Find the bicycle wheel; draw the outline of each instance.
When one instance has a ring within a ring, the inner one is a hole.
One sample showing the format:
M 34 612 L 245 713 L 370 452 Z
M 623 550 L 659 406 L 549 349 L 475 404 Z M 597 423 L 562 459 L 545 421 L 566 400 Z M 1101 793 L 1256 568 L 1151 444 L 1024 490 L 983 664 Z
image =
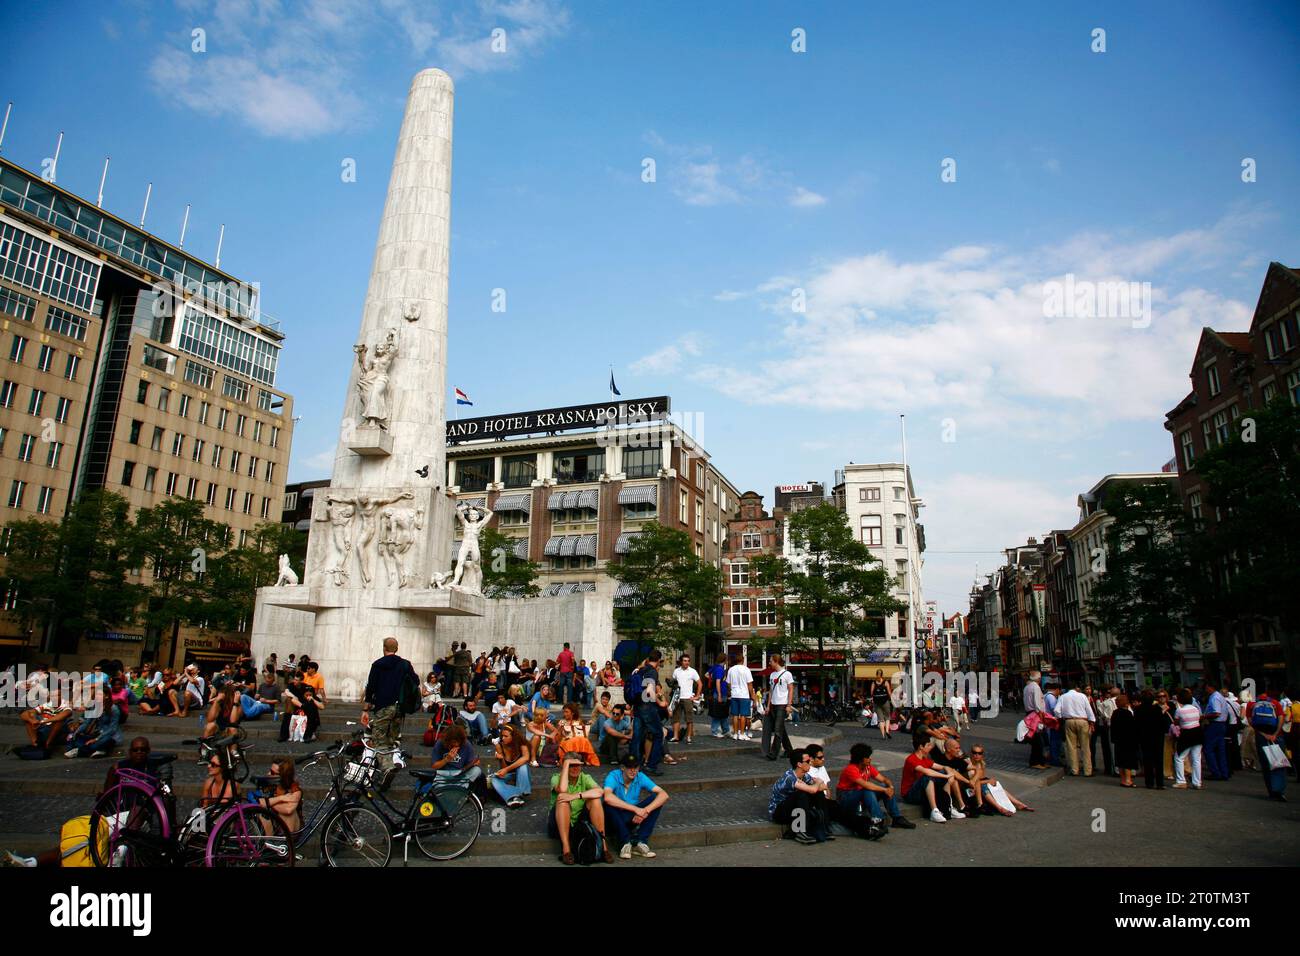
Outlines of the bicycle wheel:
M 280 817 L 264 806 L 240 805 L 223 814 L 207 844 L 206 855 L 206 866 L 214 868 L 231 867 L 293 867 L 295 857 L 292 837 Z
M 428 796 L 420 805 L 414 832 L 415 841 L 420 851 L 428 858 L 439 861 L 448 861 L 461 856 L 473 846 L 481 829 L 484 813 L 482 803 L 474 793 L 457 788 L 450 788 Z
M 387 822 L 376 812 L 363 806 L 354 805 L 342 808 L 327 820 L 322 833 L 321 844 L 326 865 L 332 867 L 385 867 L 391 858 L 392 838 Z
M 154 797 L 134 787 L 118 786 L 105 793 L 96 803 L 89 820 L 89 852 L 95 867 L 143 867 L 155 864 L 168 837 L 167 823 Z

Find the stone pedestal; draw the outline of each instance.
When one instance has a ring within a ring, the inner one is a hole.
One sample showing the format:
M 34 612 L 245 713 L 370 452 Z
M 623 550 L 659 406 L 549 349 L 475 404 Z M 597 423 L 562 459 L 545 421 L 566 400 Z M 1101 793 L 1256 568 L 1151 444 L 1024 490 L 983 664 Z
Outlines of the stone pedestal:
M 393 442 L 391 435 L 385 430 L 374 427 L 359 427 L 354 430 L 352 438 L 346 443 L 349 450 L 363 456 L 374 457 L 388 456 L 392 454 Z

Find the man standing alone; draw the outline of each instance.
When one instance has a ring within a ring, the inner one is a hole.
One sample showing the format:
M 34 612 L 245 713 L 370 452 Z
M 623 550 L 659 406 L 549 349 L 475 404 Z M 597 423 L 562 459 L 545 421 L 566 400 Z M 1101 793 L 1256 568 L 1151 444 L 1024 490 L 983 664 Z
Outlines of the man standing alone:
M 1042 673 L 1037 670 L 1031 670 L 1023 690 L 1024 711 L 1026 715 L 1038 713 L 1040 721 L 1047 712 L 1043 693 L 1039 683 Z M 1047 735 L 1047 729 L 1041 723 L 1034 734 L 1030 737 L 1031 749 L 1029 760 L 1030 767 L 1034 769 L 1046 769 L 1043 751 L 1043 742 Z
M 785 666 L 783 657 L 779 654 L 772 654 L 770 660 L 773 670 L 769 678 L 769 693 L 767 710 L 763 717 L 762 748 L 764 754 L 770 760 L 776 760 L 779 754 L 774 751 L 773 742 L 779 744 L 788 758 L 792 756 L 794 750 L 787 733 L 785 725 L 792 705 L 791 692 L 793 677 Z
M 575 658 L 570 648 L 570 644 L 565 642 L 562 649 L 556 660 L 559 672 L 559 685 L 558 698 L 560 703 L 568 703 L 572 698 L 574 691 L 573 679 L 575 674 Z
M 414 686 L 414 692 L 418 700 L 419 679 L 409 661 L 397 655 L 398 643 L 394 637 L 388 637 L 383 640 L 383 656 L 372 663 L 363 696 L 362 726 L 370 730 L 372 746 L 377 750 L 377 766 L 382 771 L 387 771 L 393 767 L 392 753 L 400 746 L 403 713 L 401 702 L 404 686 Z

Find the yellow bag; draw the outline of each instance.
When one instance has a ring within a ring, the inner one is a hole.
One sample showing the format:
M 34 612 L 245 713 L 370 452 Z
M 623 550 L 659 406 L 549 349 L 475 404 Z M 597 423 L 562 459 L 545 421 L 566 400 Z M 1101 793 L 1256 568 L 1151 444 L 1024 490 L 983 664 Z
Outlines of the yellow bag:
M 89 852 L 90 826 L 90 815 L 74 817 L 61 827 L 61 867 L 93 867 L 93 861 Z

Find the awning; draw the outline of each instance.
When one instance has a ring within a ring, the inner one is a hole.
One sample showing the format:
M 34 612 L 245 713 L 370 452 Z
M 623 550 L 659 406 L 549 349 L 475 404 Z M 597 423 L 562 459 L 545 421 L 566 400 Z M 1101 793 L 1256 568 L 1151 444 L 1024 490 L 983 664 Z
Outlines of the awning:
M 579 540 L 579 536 L 573 535 L 565 536 L 561 539 L 559 555 L 562 557 L 571 557 L 576 555 L 576 548 Z
M 589 509 L 594 511 L 599 509 L 599 491 L 596 489 L 586 489 L 578 492 L 578 503 L 573 507 Z
M 548 504 L 548 510 L 563 510 L 574 509 L 580 507 L 579 503 L 582 492 L 578 491 L 569 491 L 567 492 L 555 492 L 551 494 Z
M 580 583 L 573 585 L 573 593 L 589 592 L 593 592 L 596 590 L 596 586 L 595 582 L 580 582 Z
M 544 547 L 544 555 L 549 557 L 560 556 L 560 548 L 565 536 L 552 536 L 547 541 Z
M 501 495 L 493 505 L 494 512 L 518 511 L 526 514 L 530 512 L 532 498 L 531 494 L 512 494 L 510 495 Z
M 514 557 L 524 560 L 528 560 L 529 543 L 529 539 L 521 537 L 514 540 Z
M 657 505 L 657 485 L 651 484 L 626 486 L 620 490 L 617 501 L 619 505 L 646 504 Z
M 551 597 L 558 596 L 562 589 L 566 588 L 566 584 L 561 583 L 551 585 L 542 593 L 546 596 Z
M 455 540 L 452 542 L 451 557 L 451 563 L 453 568 L 458 557 L 462 541 L 460 540 Z
M 575 554 L 579 556 L 596 557 L 597 538 L 597 534 L 586 534 L 578 536 L 575 550 Z
M 480 497 L 464 499 L 460 499 L 460 502 L 465 504 L 470 507 L 474 507 L 482 509 L 486 509 L 486 496 Z
M 640 532 L 624 532 L 619 535 L 614 548 L 614 554 L 626 554 L 629 552 L 631 543 L 633 539 L 639 536 Z
M 614 606 L 626 606 L 631 603 L 637 592 L 633 586 L 621 582 L 617 587 L 614 596 Z

